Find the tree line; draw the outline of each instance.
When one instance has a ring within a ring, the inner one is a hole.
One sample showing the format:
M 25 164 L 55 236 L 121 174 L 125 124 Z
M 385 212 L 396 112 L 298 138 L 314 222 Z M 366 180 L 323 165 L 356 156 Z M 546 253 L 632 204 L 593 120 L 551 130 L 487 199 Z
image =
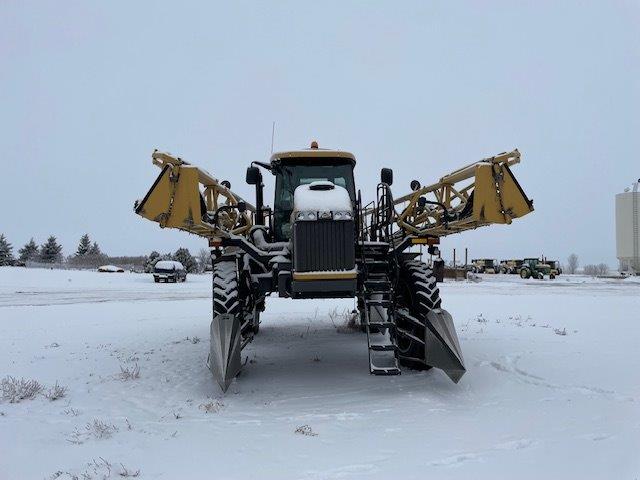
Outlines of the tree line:
M 17 260 L 13 255 L 13 246 L 6 238 L 4 234 L 0 234 L 0 266 L 11 265 L 15 264 L 16 260 L 21 262 L 34 261 L 45 263 L 54 263 L 62 261 L 62 247 L 57 241 L 56 237 L 52 235 L 48 238 L 46 242 L 41 245 L 37 245 L 33 238 L 26 244 L 18 250 L 18 254 Z
M 14 248 L 4 234 L 0 234 L 0 266 L 19 265 L 29 262 L 48 264 L 65 264 L 71 267 L 80 268 L 94 268 L 109 263 L 121 266 L 131 266 L 131 268 L 151 272 L 157 261 L 164 260 L 173 260 L 181 262 L 190 273 L 204 270 L 210 263 L 210 255 L 208 249 L 201 249 L 195 258 L 187 248 L 180 248 L 173 253 L 162 254 L 153 250 L 149 255 L 133 256 L 120 256 L 112 257 L 102 252 L 98 243 L 92 240 L 89 234 L 82 235 L 78 243 L 75 253 L 64 258 L 62 253 L 63 247 L 52 234 L 43 244 L 38 245 L 33 238 L 17 251 L 17 255 L 14 255 Z

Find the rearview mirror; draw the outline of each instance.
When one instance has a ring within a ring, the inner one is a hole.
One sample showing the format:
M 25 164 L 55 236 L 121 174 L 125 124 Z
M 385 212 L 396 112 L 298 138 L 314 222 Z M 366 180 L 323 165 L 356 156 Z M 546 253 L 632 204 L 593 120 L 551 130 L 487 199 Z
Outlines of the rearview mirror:
M 260 183 L 261 179 L 261 174 L 258 168 L 259 167 L 251 166 L 247 168 L 246 175 L 246 180 L 247 184 L 252 185 L 256 185 Z
M 389 168 L 382 168 L 381 173 L 381 182 L 391 186 L 393 182 L 393 170 Z

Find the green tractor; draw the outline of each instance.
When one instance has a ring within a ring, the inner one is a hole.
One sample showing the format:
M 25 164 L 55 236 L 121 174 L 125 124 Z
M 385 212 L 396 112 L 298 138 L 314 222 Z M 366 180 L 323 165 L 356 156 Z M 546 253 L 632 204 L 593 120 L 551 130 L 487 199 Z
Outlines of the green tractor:
M 519 271 L 521 278 L 525 279 L 532 278 L 539 279 L 543 279 L 547 275 L 551 279 L 555 279 L 556 275 L 549 264 L 541 262 L 538 258 L 525 258 L 521 267 Z

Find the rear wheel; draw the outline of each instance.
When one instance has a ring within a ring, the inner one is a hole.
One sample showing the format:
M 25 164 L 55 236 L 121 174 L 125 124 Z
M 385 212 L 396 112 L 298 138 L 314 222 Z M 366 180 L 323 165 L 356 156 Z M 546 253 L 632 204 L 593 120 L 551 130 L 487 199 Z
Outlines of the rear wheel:
M 407 309 L 411 315 L 421 323 L 420 325 L 398 317 L 396 321 L 398 327 L 396 341 L 400 364 L 412 369 L 423 370 L 432 368 L 425 363 L 425 348 L 424 344 L 425 334 L 425 324 L 427 315 L 432 309 L 440 308 L 441 302 L 435 276 L 432 269 L 418 259 L 401 263 L 395 299 L 396 308 Z M 420 338 L 421 342 L 410 337 Z
M 522 269 L 521 271 L 520 269 L 520 274 L 521 278 L 526 279 L 530 278 L 531 275 L 528 269 Z

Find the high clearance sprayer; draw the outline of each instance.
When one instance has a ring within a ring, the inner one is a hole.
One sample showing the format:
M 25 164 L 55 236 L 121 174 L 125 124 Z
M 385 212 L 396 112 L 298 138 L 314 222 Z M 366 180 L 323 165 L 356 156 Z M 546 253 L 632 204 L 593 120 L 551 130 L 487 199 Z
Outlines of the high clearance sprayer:
M 357 318 L 367 337 L 371 375 L 400 375 L 400 366 L 415 369 L 441 368 L 456 384 L 466 371 L 452 316 L 442 307 L 433 267 L 423 262 L 411 246 L 422 245 L 438 260 L 440 237 L 491 224 L 506 224 L 533 211 L 533 202 L 527 197 L 509 168 L 521 160 L 517 149 L 464 166 L 425 187 L 416 180 L 411 182 L 409 194 L 395 199 L 392 193 L 393 171 L 383 167 L 375 201 L 364 205 L 354 179 L 355 156 L 347 151 L 321 149 L 315 141 L 309 149 L 273 153 L 268 163 L 253 162 L 246 172 L 246 183 L 256 186 L 254 206 L 231 191 L 230 184 L 175 156 L 155 151 L 151 159 L 162 171 L 144 198 L 135 203 L 135 212 L 165 228 L 177 228 L 208 239 L 213 265 L 213 313 L 208 366 L 224 392 L 242 368 L 241 351 L 259 333 L 260 315 L 265 308 L 265 297 L 272 294 L 293 299 L 324 298 L 357 298 Z M 275 176 L 274 209 L 264 205 L 263 169 Z

